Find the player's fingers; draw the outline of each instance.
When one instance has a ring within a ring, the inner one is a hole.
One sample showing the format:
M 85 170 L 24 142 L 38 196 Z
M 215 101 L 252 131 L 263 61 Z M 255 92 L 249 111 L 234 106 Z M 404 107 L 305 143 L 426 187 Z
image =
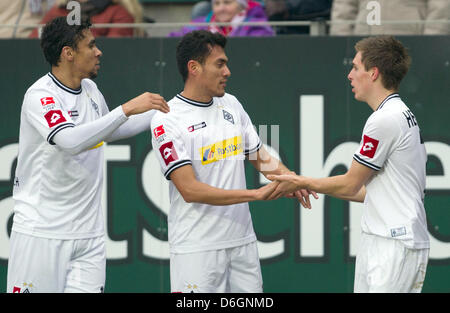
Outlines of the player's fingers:
M 281 192 L 278 188 L 278 186 L 271 194 L 268 199 L 269 200 L 275 200 L 281 197 Z
M 305 199 L 307 206 L 307 208 L 311 209 L 311 205 L 308 191 L 303 189 L 301 191 L 300 189 L 301 195 L 302 193 L 304 199 Z
M 146 93 L 146 94 L 154 110 L 155 109 L 156 109 L 166 113 L 170 111 L 170 109 L 166 101 L 161 95 L 153 93 L 148 93 L 150 92 Z
M 306 204 L 303 198 L 303 197 L 299 191 L 297 191 L 294 193 L 296 197 L 301 204 L 302 206 L 306 208 Z
M 161 111 L 165 113 L 167 113 L 171 110 L 170 109 L 168 105 L 165 101 L 164 99 L 157 99 L 153 101 L 154 108 Z
M 268 176 L 267 174 L 267 179 L 272 180 L 270 181 L 276 180 L 281 181 L 285 181 L 286 179 L 285 175 L 277 175 L 269 174 Z
M 311 194 L 312 194 L 315 199 L 319 199 L 319 198 L 316 192 L 312 191 L 307 191 Z
M 305 208 L 309 208 L 307 203 L 305 201 L 301 192 L 300 191 L 296 191 L 295 194 L 298 200 L 302 205 Z

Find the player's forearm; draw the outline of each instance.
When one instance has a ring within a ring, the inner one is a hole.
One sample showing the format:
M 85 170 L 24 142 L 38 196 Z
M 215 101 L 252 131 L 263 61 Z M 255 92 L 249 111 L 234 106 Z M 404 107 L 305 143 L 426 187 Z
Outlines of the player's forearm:
M 213 205 L 228 205 L 247 202 L 258 200 L 258 190 L 228 190 L 217 188 L 197 181 L 194 183 L 190 184 L 180 191 L 181 195 L 182 195 L 184 200 L 189 203 L 195 202 L 196 203 L 201 203 Z
M 129 117 L 127 121 L 118 128 L 109 136 L 104 141 L 111 142 L 127 138 L 132 137 L 142 132 L 151 130 L 150 129 L 152 116 L 157 112 L 155 110 L 151 110 L 137 115 L 133 115 Z
M 56 134 L 52 139 L 55 144 L 63 150 L 73 155 L 75 155 L 83 151 L 90 149 L 106 139 L 109 136 L 121 125 L 128 119 L 123 113 L 119 107 L 106 115 L 92 122 L 73 127 L 63 129 Z
M 274 157 L 267 151 L 262 147 L 259 151 L 249 156 L 249 161 L 255 168 L 257 170 L 267 177 L 267 175 L 279 175 L 291 173 L 291 172 L 281 161 Z
M 304 185 L 306 189 L 315 191 L 319 193 L 326 194 L 341 199 L 360 202 L 364 201 L 365 189 L 361 190 L 363 186 L 362 186 L 356 182 L 351 181 L 346 175 L 338 175 L 330 177 L 322 178 L 307 178 Z
M 354 195 L 350 196 L 342 196 L 337 198 L 344 200 L 356 202 L 364 202 L 366 191 L 365 186 L 362 186 L 358 192 Z

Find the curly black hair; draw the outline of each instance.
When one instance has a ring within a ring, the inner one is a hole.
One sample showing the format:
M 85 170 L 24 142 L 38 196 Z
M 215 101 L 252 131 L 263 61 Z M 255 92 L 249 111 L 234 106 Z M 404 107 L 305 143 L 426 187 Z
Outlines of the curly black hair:
M 63 47 L 68 46 L 76 50 L 77 48 L 78 42 L 84 38 L 83 31 L 90 28 L 91 24 L 90 19 L 83 19 L 79 25 L 70 25 L 67 21 L 67 17 L 57 17 L 46 24 L 43 29 L 41 37 L 41 46 L 45 58 L 48 63 L 53 66 L 58 66 L 60 59 L 61 52 Z
M 219 46 L 224 49 L 227 41 L 226 37 L 218 33 L 214 33 L 204 30 L 197 30 L 186 34 L 177 45 L 176 54 L 178 69 L 185 83 L 188 75 L 187 63 L 191 60 L 197 61 L 202 65 L 211 52 L 211 49 L 215 46 Z

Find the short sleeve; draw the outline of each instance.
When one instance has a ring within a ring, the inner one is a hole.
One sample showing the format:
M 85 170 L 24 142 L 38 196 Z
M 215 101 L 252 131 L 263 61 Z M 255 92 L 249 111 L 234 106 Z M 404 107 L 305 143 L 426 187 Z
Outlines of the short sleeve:
M 256 130 L 249 116 L 242 106 L 242 105 L 236 98 L 240 115 L 241 124 L 244 136 L 244 154 L 246 155 L 254 153 L 258 151 L 262 147 L 262 143 Z
M 25 115 L 30 124 L 38 131 L 41 136 L 45 138 L 50 144 L 54 145 L 52 138 L 60 131 L 68 127 L 74 127 L 75 125 L 68 112 L 63 109 L 62 104 L 56 96 L 47 91 L 43 90 L 41 91 L 31 91 L 26 94 L 24 99 L 23 110 L 25 110 Z
M 400 130 L 394 119 L 389 116 L 371 116 L 366 123 L 360 144 L 354 155 L 354 159 L 358 162 L 374 170 L 379 171 L 383 166 L 386 161 L 395 149 L 394 143 L 397 142 Z
M 160 164 L 162 172 L 166 179 L 170 180 L 170 174 L 175 170 L 186 165 L 192 165 L 192 160 L 187 147 L 179 131 L 176 127 L 174 122 L 167 118 L 167 115 L 158 114 L 159 112 L 153 117 L 151 124 L 152 146 L 156 153 L 157 158 Z

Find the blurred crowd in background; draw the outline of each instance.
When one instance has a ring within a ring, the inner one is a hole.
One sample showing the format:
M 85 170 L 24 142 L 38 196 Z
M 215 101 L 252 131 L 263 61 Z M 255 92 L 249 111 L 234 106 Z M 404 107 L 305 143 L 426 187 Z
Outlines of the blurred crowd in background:
M 181 36 L 195 29 L 207 29 L 213 32 L 219 32 L 226 36 L 271 36 L 287 34 L 310 34 L 310 26 L 304 23 L 300 25 L 276 25 L 276 22 L 321 22 L 326 25 L 325 34 L 338 36 L 391 34 L 396 35 L 450 35 L 450 0 L 237 0 L 180 0 L 176 1 L 162 0 L 78 0 L 82 18 L 88 16 L 93 24 L 182 23 L 187 25 L 173 29 L 167 29 L 163 36 Z M 68 15 L 70 11 L 66 8 L 70 0 L 0 0 L 0 38 L 39 38 L 39 28 L 35 25 L 41 25 L 58 16 Z M 94 37 L 151 37 L 152 33 L 145 27 L 108 27 L 93 28 Z M 179 7 L 190 14 L 174 14 L 180 12 Z M 162 8 L 166 9 L 166 14 L 160 14 Z

